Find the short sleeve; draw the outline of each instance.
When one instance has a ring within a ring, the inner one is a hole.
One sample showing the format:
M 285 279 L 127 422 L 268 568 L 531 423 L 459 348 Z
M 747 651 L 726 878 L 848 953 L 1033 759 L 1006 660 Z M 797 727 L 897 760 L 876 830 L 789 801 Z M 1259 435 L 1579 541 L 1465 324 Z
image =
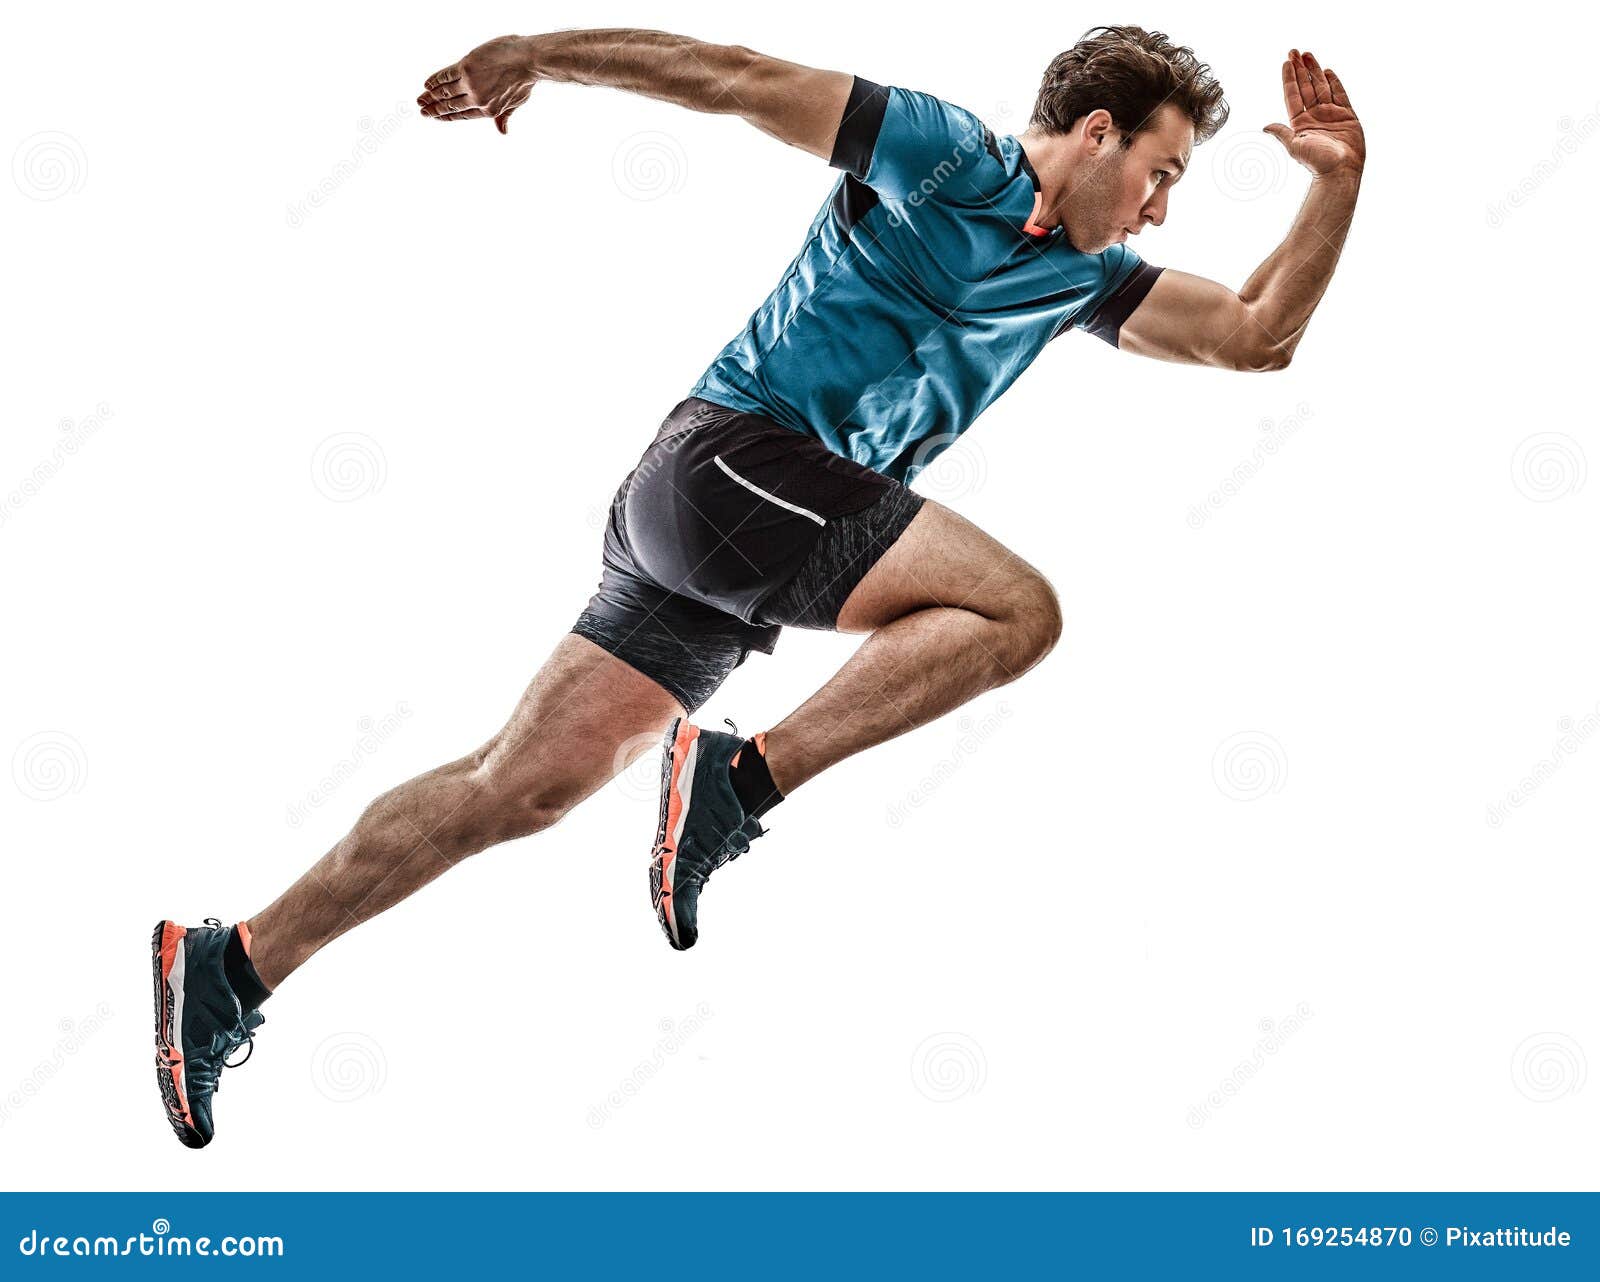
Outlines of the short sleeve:
M 1143 261 L 1135 251 L 1123 244 L 1112 246 L 1096 257 L 1102 268 L 1101 279 L 1093 294 L 1074 316 L 1072 325 L 1117 346 L 1122 325 L 1145 298 L 1163 269 Z
M 973 113 L 928 94 L 896 87 L 885 87 L 860 77 L 854 79 L 829 164 L 849 173 L 887 198 L 902 200 L 917 192 L 929 199 L 967 199 L 1003 172 L 993 134 Z

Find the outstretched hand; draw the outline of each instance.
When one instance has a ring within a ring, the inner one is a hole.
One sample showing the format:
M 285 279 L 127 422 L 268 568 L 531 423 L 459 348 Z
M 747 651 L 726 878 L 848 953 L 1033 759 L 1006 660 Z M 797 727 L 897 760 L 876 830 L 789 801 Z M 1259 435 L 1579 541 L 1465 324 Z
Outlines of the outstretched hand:
M 510 36 L 494 39 L 474 49 L 460 61 L 430 75 L 417 102 L 424 116 L 453 121 L 492 118 L 501 134 L 507 133 L 510 115 L 527 101 L 537 77 L 531 70 L 528 41 L 524 37 Z
M 1293 158 L 1319 176 L 1342 170 L 1359 174 L 1364 166 L 1366 151 L 1363 129 L 1341 82 L 1335 72 L 1323 69 L 1312 54 L 1292 50 L 1282 68 L 1284 98 L 1289 124 L 1269 124 L 1263 129 L 1279 140 Z

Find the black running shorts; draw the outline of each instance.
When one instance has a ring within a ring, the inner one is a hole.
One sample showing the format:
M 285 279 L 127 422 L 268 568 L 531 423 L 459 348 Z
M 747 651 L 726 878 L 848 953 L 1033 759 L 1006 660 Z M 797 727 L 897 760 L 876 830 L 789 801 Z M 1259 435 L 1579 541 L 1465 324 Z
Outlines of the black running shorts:
M 832 452 L 815 439 L 765 419 L 692 397 L 675 407 L 613 500 L 605 535 L 600 585 L 573 629 L 665 687 L 690 712 L 696 711 L 752 649 L 771 654 L 783 626 L 832 629 L 849 594 L 916 515 L 924 499 L 893 480 Z

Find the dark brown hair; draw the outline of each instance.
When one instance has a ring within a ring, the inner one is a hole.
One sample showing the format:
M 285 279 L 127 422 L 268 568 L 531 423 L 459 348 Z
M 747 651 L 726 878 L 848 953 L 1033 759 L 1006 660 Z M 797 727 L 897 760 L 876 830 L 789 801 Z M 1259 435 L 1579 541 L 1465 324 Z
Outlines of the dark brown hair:
M 1192 120 L 1198 144 L 1216 134 L 1230 114 L 1221 86 L 1190 48 L 1175 46 L 1166 35 L 1129 25 L 1093 27 L 1070 49 L 1057 56 L 1047 68 L 1029 125 L 1049 133 L 1066 133 L 1079 118 L 1104 107 L 1123 134 L 1124 147 L 1141 130 L 1149 127 L 1157 110 L 1169 101 Z

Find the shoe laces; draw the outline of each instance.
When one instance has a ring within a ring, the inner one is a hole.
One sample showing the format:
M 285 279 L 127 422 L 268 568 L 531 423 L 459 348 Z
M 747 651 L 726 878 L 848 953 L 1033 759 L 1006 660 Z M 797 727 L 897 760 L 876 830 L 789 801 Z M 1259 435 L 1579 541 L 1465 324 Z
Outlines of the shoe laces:
M 222 1069 L 240 1067 L 253 1056 L 253 1032 L 266 1021 L 259 1010 L 242 1012 L 238 1022 L 232 1026 L 215 1031 L 204 1053 L 193 1061 L 188 1076 L 196 1085 L 209 1087 L 214 1092 L 220 1089 L 220 1074 Z M 223 924 L 216 918 L 205 918 L 203 925 L 221 929 Z M 236 1060 L 228 1058 L 242 1046 L 246 1049 L 244 1056 Z

